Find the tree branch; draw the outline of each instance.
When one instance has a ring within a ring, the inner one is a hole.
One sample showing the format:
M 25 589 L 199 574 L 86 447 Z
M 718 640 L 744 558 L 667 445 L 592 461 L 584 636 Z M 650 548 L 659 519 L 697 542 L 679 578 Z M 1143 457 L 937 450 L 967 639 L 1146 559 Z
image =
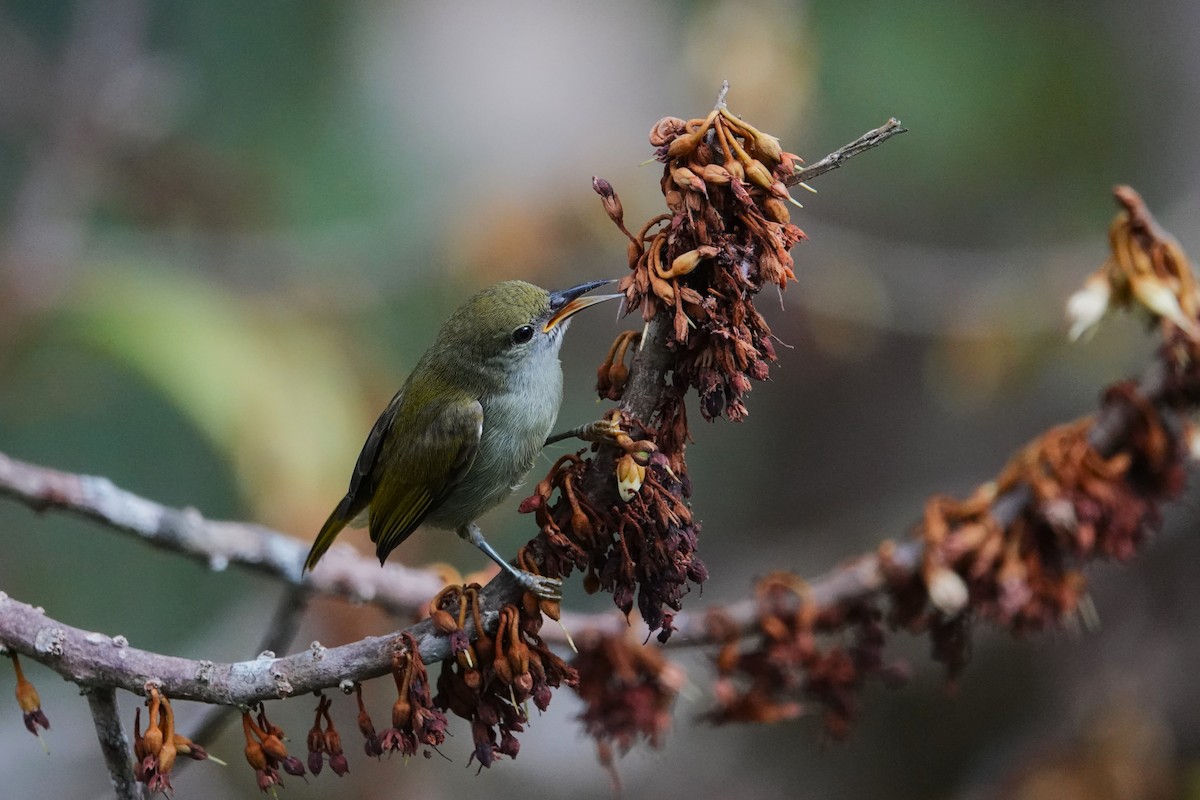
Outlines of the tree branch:
M 100 745 L 117 800 L 144 800 L 143 785 L 134 779 L 132 750 L 121 723 L 114 688 L 97 686 L 86 692 Z
M 893 136 L 908 132 L 896 118 L 890 118 L 884 125 L 866 132 L 862 136 L 833 152 L 811 165 L 799 170 L 784 182 L 789 186 L 795 186 L 838 168 L 848 159 L 880 145 Z
M 133 533 L 154 546 L 186 555 L 218 571 L 233 563 L 307 590 L 345 598 L 353 602 L 372 602 L 391 613 L 407 615 L 423 607 L 444 583 L 434 571 L 410 568 L 390 561 L 381 568 L 377 562 L 357 556 L 352 547 L 335 545 L 312 573 L 301 576 L 307 547 L 297 539 L 253 523 L 207 520 L 196 509 L 173 509 L 118 487 L 107 478 L 63 472 L 19 461 L 0 452 L 0 492 L 38 511 L 50 509 L 65 511 L 122 532 Z

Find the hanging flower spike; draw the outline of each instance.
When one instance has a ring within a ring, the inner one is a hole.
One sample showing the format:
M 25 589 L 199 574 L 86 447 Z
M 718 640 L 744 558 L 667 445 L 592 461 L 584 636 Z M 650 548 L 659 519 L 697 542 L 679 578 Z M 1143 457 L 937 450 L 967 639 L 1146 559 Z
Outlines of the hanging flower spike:
M 318 693 L 319 701 L 315 714 L 314 724 L 307 733 L 306 741 L 308 754 L 307 759 L 308 770 L 315 776 L 319 775 L 324 765 L 324 755 L 326 751 L 326 741 L 322 726 L 323 713 L 329 700 L 323 693 Z
M 328 755 L 331 770 L 340 778 L 349 772 L 348 762 L 343 752 L 340 737 L 334 725 L 330 712 L 332 700 L 326 702 L 323 714 L 326 725 L 324 736 L 325 740 L 325 751 Z
M 24 724 L 27 730 L 38 738 L 46 752 L 49 752 L 45 739 L 41 736 L 38 727 L 48 731 L 50 726 L 47 718 L 42 709 L 39 695 L 35 687 L 24 676 L 17 653 L 13 651 L 10 655 L 17 681 L 15 692 L 19 707 L 22 711 Z

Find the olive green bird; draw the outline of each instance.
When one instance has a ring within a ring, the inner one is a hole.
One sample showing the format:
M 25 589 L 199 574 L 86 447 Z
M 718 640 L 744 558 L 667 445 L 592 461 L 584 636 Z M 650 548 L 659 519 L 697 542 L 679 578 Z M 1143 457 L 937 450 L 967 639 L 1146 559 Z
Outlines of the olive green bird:
M 522 281 L 507 281 L 477 293 L 449 317 L 404 384 L 375 423 L 361 451 L 346 494 L 320 530 L 303 567 L 312 569 L 345 526 L 366 527 L 381 562 L 422 523 L 458 532 L 537 595 L 550 599 L 561 597 L 561 581 L 515 569 L 486 540 L 474 520 L 506 498 L 524 480 L 552 429 L 561 403 L 562 377 L 559 352 L 570 318 L 580 310 L 622 295 L 582 296 L 609 281 L 593 281 L 553 293 Z

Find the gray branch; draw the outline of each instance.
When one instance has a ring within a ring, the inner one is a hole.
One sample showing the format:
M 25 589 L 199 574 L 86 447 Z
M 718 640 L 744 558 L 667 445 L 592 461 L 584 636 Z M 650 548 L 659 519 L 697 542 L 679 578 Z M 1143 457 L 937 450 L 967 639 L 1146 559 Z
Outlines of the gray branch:
M 196 510 L 171 508 L 117 487 L 107 478 L 62 472 L 19 461 L 0 452 L 0 495 L 7 495 L 36 510 L 58 509 L 102 524 L 107 527 L 136 535 L 152 545 L 189 556 L 219 571 L 232 563 L 317 593 L 342 597 L 354 602 L 371 602 L 394 614 L 410 614 L 424 605 L 442 586 L 442 580 L 433 571 L 414 569 L 390 561 L 381 569 L 377 561 L 358 556 L 349 545 L 335 545 L 312 573 L 301 576 L 307 546 L 297 539 L 253 523 L 208 520 Z
M 842 166 L 844 162 L 850 158 L 882 144 L 893 136 L 908 132 L 897 119 L 891 118 L 882 126 L 867 132 L 852 142 L 842 147 L 809 166 L 802 168 L 784 181 L 786 185 L 793 186 L 812 179 Z
M 134 779 L 132 749 L 121 724 L 114 689 L 110 687 L 94 687 L 86 693 L 100 745 L 117 800 L 144 800 L 143 786 Z
M 327 648 L 315 643 L 306 650 L 284 657 L 262 657 L 249 661 L 226 663 L 187 659 L 155 653 L 130 646 L 124 637 L 82 630 L 52 619 L 41 610 L 0 593 L 0 645 L 38 661 L 86 690 L 99 687 L 120 688 L 142 696 L 147 683 L 157 684 L 170 698 L 239 707 L 379 677 L 389 671 L 400 633 L 363 639 L 340 647 Z M 483 619 L 486 626 L 494 627 L 499 608 L 523 591 L 513 578 L 504 574 L 491 582 L 483 601 Z M 428 619 L 408 629 L 416 638 L 422 659 L 430 664 L 450 657 L 449 639 L 435 634 Z

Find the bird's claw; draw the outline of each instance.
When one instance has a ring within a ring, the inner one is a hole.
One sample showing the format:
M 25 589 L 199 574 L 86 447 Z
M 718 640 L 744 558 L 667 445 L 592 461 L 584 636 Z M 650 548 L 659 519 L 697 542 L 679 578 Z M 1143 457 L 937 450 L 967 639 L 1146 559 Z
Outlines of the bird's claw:
M 522 586 L 540 599 L 550 601 L 560 601 L 562 597 L 562 589 L 563 583 L 561 579 L 538 575 L 527 571 L 518 571 L 517 576 Z
M 618 438 L 625 433 L 621 427 L 620 420 L 607 417 L 586 424 L 579 429 L 578 438 L 590 442 L 597 442 L 614 443 Z

